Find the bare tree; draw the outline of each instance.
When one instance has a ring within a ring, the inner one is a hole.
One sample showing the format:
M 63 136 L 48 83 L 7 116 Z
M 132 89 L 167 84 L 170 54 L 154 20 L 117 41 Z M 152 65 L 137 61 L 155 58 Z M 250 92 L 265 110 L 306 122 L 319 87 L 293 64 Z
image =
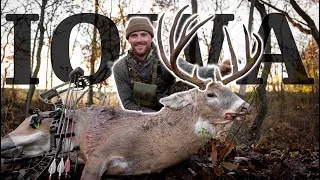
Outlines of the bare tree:
M 260 138 L 261 132 L 261 127 L 268 113 L 268 106 L 266 92 L 266 88 L 267 84 L 265 81 L 264 83 L 259 85 L 256 89 L 257 105 L 258 107 L 257 112 L 258 110 L 257 115 L 254 120 L 254 121 L 250 127 L 249 131 L 247 132 L 245 136 L 241 137 L 238 137 L 239 140 L 241 138 L 241 142 L 242 142 L 248 145 L 249 145 L 257 143 Z M 262 20 L 267 14 L 264 5 L 257 1 L 255 4 L 255 6 L 260 14 Z M 269 40 L 266 44 L 265 51 L 265 53 L 270 53 L 271 51 L 271 47 L 270 38 Z M 271 63 L 265 63 L 264 65 L 264 69 L 270 69 L 271 65 Z M 262 74 L 262 79 L 266 79 L 267 74 L 263 73 Z
M 52 35 L 53 29 L 52 31 L 53 25 L 53 20 L 55 13 L 56 13 L 59 6 L 59 4 L 57 3 L 53 3 L 52 6 L 51 12 L 48 12 L 47 16 L 49 17 L 46 23 L 45 23 L 47 38 L 48 38 L 47 47 L 48 45 L 46 64 L 46 75 L 45 90 L 49 89 L 48 88 L 49 74 L 49 72 L 51 77 L 52 77 L 53 73 L 53 70 L 49 71 L 49 63 L 51 48 Z M 52 88 L 52 83 L 53 79 L 51 78 L 51 86 Z
M 41 9 L 40 18 L 39 25 L 38 23 L 38 28 L 40 31 L 40 37 L 38 43 L 37 53 L 36 60 L 36 66 L 33 75 L 34 78 L 36 78 L 38 74 L 40 69 L 41 59 L 41 53 L 44 42 L 44 31 L 45 33 L 44 24 L 44 19 L 45 9 L 47 4 L 47 0 L 42 0 L 42 3 L 40 4 L 39 5 Z M 35 85 L 33 84 L 31 84 L 27 95 L 26 104 L 26 110 L 25 114 L 27 118 L 29 115 L 29 110 L 32 99 L 35 89 Z
M 41 0 L 43 1 L 39 2 L 35 0 L 36 3 L 40 9 L 40 17 L 38 25 L 36 32 L 36 37 L 34 38 L 34 42 L 35 44 L 37 40 L 37 45 L 34 45 L 32 49 L 33 52 L 37 52 L 36 53 L 35 59 L 36 58 L 35 68 L 33 72 L 32 77 L 35 78 L 37 77 L 40 70 L 41 62 L 41 58 L 43 46 L 46 45 L 45 32 L 48 31 L 48 23 L 53 20 L 54 17 L 58 8 L 61 4 L 61 1 L 57 0 L 53 0 L 50 5 L 50 1 L 46 0 Z M 31 105 L 33 96 L 36 88 L 35 84 L 31 84 L 29 89 L 26 100 L 26 108 L 25 115 L 28 116 L 29 114 L 29 109 Z M 49 8 L 53 8 L 51 9 L 52 13 L 50 15 L 46 14 L 46 10 Z M 48 36 L 48 43 L 47 43 L 50 50 L 50 36 Z M 51 22 L 49 30 L 50 29 L 51 29 L 53 25 Z M 64 1 L 64 3 L 68 4 L 68 1 Z M 27 9 L 25 13 L 30 13 Z M 38 37 L 38 32 L 39 34 L 39 39 L 37 39 Z M 32 53 L 32 60 L 33 58 L 34 57 Z M 47 34 L 49 33 L 51 32 L 47 32 Z
M 94 74 L 95 70 L 95 62 L 97 59 L 97 47 L 98 49 L 97 42 L 97 30 L 96 26 L 94 26 L 93 29 L 93 36 L 91 45 L 92 47 L 91 51 L 90 66 L 90 74 Z M 93 99 L 93 86 L 92 84 L 89 88 L 88 95 L 88 106 L 90 106 L 94 104 Z M 98 0 L 95 0 L 94 6 L 95 8 L 95 13 L 98 14 L 99 3 Z M 97 18 L 95 18 L 95 24 L 97 23 Z
M 318 108 L 317 104 L 319 104 L 319 60 L 319 47 L 315 41 L 314 39 L 313 39 L 309 41 L 306 47 L 303 51 L 302 54 L 302 58 L 305 63 L 304 64 L 306 65 L 306 69 L 309 75 L 314 78 L 315 82 L 312 86 L 312 102 L 309 102 L 313 104 L 312 105 L 311 107 L 313 107 L 316 109 Z
M 6 56 L 6 49 L 8 44 L 9 46 L 9 37 L 12 32 L 14 26 L 13 25 L 10 29 L 9 27 L 7 32 L 6 30 L 7 34 L 6 38 L 6 42 L 3 46 L 2 49 L 1 64 L 2 64 Z
M 6 78 L 8 74 L 8 70 L 10 67 L 10 63 L 9 66 L 5 67 L 4 70 L 4 74 L 2 76 L 2 85 L 1 89 L 2 87 L 1 95 L 3 95 L 3 92 L 5 84 Z
M 244 137 L 237 137 L 242 140 L 239 141 L 248 145 L 256 144 L 260 138 L 262 125 L 268 113 L 268 105 L 266 95 L 266 81 L 264 84 L 260 84 L 256 90 L 257 96 L 257 115 L 249 130 Z M 259 12 L 262 19 L 267 15 L 264 5 L 271 7 L 280 12 L 285 14 L 289 21 L 303 33 L 307 34 L 311 34 L 318 44 L 319 40 L 318 36 L 319 34 L 318 30 L 315 28 L 313 20 L 304 12 L 304 13 L 301 12 L 301 8 L 298 6 L 294 0 L 290 0 L 290 3 L 298 13 L 307 23 L 306 25 L 311 29 L 309 30 L 302 27 L 301 22 L 291 17 L 290 17 L 288 13 L 277 8 L 269 3 L 260 0 L 256 2 L 255 6 Z M 271 46 L 270 41 L 266 43 L 265 53 L 271 53 Z M 280 97 L 284 102 L 284 88 L 282 83 L 280 86 Z M 264 69 L 270 69 L 271 63 L 264 63 Z M 267 74 L 262 73 L 262 77 Z M 281 108 L 280 111 L 284 111 Z M 283 76 L 283 71 L 282 74 Z
M 119 10 L 119 15 L 117 17 L 113 17 L 112 19 L 119 29 L 120 39 L 120 56 L 121 56 L 126 53 L 125 51 L 127 47 L 127 41 L 124 34 L 127 20 L 127 16 L 125 12 L 127 10 L 128 6 L 129 3 L 130 5 L 130 1 L 125 3 L 124 2 L 124 1 L 119 0 L 117 5 Z
M 8 72 L 12 63 L 10 61 L 14 62 L 13 61 L 13 57 L 12 56 L 8 56 L 6 52 L 7 50 L 8 45 L 13 45 L 9 40 L 10 37 L 13 33 L 14 26 L 7 26 L 8 22 L 9 21 L 1 21 L 1 28 L 5 30 L 2 31 L 1 37 L 1 46 L 2 50 L 1 61 L 1 66 L 4 63 L 8 64 L 4 69 L 4 73 L 1 77 L 2 81 L 1 91 L 1 95 L 3 95 L 4 90 L 6 82 L 6 78 L 8 74 Z M 1 18 L 5 19 L 4 18 L 4 14 L 9 13 L 16 14 L 14 13 L 18 10 L 16 9 L 11 9 L 7 11 L 4 11 L 7 9 L 5 8 L 9 6 L 8 0 L 4 1 L 1 1 Z M 12 97 L 14 101 L 16 93 L 15 91 L 14 84 L 12 84 L 11 87 Z M 5 38 L 5 43 L 2 43 L 3 42 L 3 38 Z
M 260 2 L 275 10 L 284 14 L 292 25 L 297 28 L 298 28 L 299 31 L 305 34 L 310 34 L 314 38 L 318 45 L 319 47 L 319 31 L 316 26 L 315 23 L 309 15 L 299 6 L 295 0 L 290 0 L 288 1 L 289 3 L 296 12 L 305 22 L 300 21 L 296 18 L 293 17 L 287 12 L 278 8 L 270 3 L 260 0 Z M 319 3 L 320 2 L 314 1 L 311 2 L 315 3 Z M 306 25 L 309 28 L 305 28 Z
M 249 14 L 248 29 L 249 35 L 251 35 L 253 20 L 253 14 L 255 6 L 255 4 L 256 0 L 251 0 L 250 10 Z M 242 84 L 241 83 L 239 92 L 240 96 L 245 97 L 246 93 L 246 87 L 248 87 L 244 84 Z

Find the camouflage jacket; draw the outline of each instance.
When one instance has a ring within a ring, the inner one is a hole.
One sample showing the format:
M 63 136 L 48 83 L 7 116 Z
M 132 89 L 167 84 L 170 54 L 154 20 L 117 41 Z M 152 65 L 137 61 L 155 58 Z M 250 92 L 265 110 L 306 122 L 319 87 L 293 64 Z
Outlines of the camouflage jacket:
M 133 89 L 133 85 L 134 81 L 133 72 L 130 68 L 131 67 L 135 68 L 145 83 L 151 83 L 152 79 L 153 61 L 157 59 L 160 63 L 157 70 L 157 76 L 156 85 L 158 86 L 157 91 L 157 101 L 159 102 L 160 99 L 168 95 L 167 91 L 172 85 L 175 81 L 175 77 L 169 72 L 158 56 L 157 48 L 153 45 L 151 50 L 145 61 L 142 62 L 136 61 L 134 56 L 130 49 L 127 55 L 115 63 L 113 67 L 113 72 L 114 78 L 117 88 L 118 94 L 122 104 L 123 108 L 129 110 L 133 110 L 147 112 L 155 112 L 161 108 L 161 104 L 158 103 L 157 109 L 146 108 L 148 107 L 139 106 L 134 103 Z M 203 78 L 214 77 L 214 67 L 207 68 L 201 67 L 199 70 L 199 76 Z M 193 65 L 189 63 L 182 59 L 178 59 L 178 64 L 185 72 L 191 73 L 193 69 Z M 128 67 L 128 62 L 132 64 Z

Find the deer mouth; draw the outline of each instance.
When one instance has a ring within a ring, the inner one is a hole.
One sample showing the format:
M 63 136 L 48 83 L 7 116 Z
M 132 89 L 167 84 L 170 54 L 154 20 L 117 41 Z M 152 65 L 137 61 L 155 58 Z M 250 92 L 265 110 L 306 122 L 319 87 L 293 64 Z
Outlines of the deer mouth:
M 246 118 L 246 114 L 245 112 L 241 112 L 239 113 L 225 113 L 224 119 L 225 118 L 227 120 L 232 120 L 230 121 L 239 120 L 237 121 L 245 120 Z

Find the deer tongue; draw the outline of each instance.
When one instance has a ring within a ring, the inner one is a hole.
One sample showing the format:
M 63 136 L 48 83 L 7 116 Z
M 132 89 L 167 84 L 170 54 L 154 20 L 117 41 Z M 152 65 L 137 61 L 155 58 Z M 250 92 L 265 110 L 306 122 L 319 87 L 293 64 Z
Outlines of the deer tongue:
M 241 112 L 239 113 L 226 113 L 225 115 L 225 119 L 230 120 L 236 120 L 240 121 L 241 120 L 245 120 L 245 114 Z
M 226 113 L 225 115 L 225 119 L 230 120 L 234 120 L 234 118 L 236 118 L 238 114 L 236 113 Z

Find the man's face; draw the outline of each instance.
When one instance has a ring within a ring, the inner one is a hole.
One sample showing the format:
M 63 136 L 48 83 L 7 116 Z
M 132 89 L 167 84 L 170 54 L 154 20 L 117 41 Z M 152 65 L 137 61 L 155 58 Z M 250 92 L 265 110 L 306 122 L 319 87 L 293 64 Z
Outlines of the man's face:
M 152 41 L 152 37 L 151 36 L 148 32 L 144 31 L 137 31 L 132 33 L 131 33 L 128 40 L 131 45 L 132 51 L 135 56 L 140 60 L 144 60 L 148 54 L 151 48 Z

